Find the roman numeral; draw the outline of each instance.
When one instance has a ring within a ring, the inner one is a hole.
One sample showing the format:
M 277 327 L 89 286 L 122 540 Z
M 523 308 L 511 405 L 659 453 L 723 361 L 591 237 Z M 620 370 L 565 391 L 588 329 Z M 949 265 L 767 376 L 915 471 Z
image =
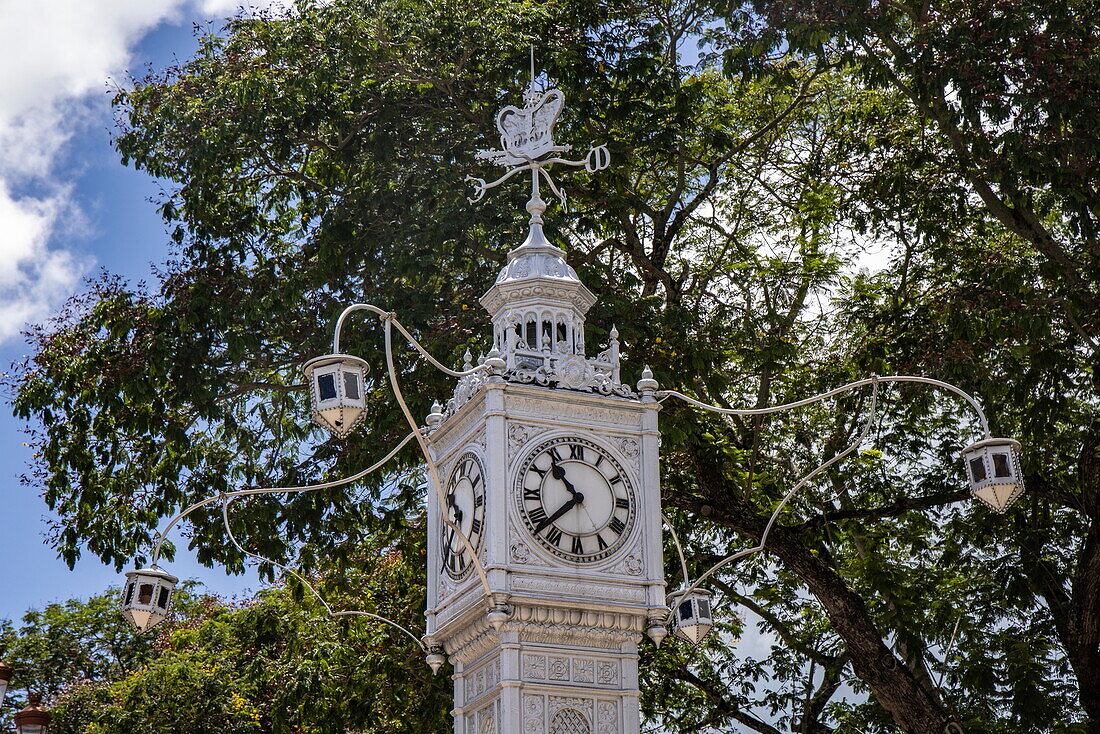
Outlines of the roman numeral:
M 534 465 L 533 463 L 530 467 L 530 471 L 534 471 L 539 475 L 540 479 L 545 477 L 549 470 L 543 470 Z
M 480 495 L 475 496 L 474 503 L 475 508 L 484 505 L 485 499 L 484 495 L 478 494 Z
M 543 507 L 539 506 L 530 511 L 529 517 L 536 527 L 547 519 L 547 515 Z
M 616 498 L 615 504 L 616 508 L 629 509 L 630 505 L 629 501 L 625 498 Z
M 551 447 L 549 450 L 549 454 L 555 462 L 559 462 L 562 458 L 556 447 Z
M 459 477 L 463 478 L 467 477 L 471 468 L 471 462 L 464 462 L 460 467 L 459 473 Z
M 583 555 L 584 551 L 582 542 L 580 537 L 573 537 L 572 539 L 571 552 L 576 555 Z
M 597 458 L 595 464 L 597 468 L 600 466 L 604 459 L 603 455 L 601 453 L 597 453 Z
M 562 538 L 562 531 L 555 526 L 550 526 L 546 533 L 547 540 L 554 545 L 557 546 Z
M 452 572 L 458 572 L 458 557 L 452 554 L 448 559 L 448 563 L 449 567 Z
M 482 481 L 482 476 L 478 473 L 471 481 L 472 488 L 476 490 L 478 485 Z
M 598 548 L 600 550 L 606 550 L 609 546 L 603 539 L 601 535 L 597 534 L 596 537 Z
M 622 482 L 621 476 L 617 474 L 608 480 L 609 484 L 613 486 Z
M 621 535 L 625 529 L 625 525 L 622 520 L 617 517 L 613 517 L 609 524 L 609 528 L 617 535 Z
M 471 525 L 471 535 L 480 534 L 482 526 L 482 521 L 477 518 L 473 518 Z
M 530 500 L 539 501 L 541 496 L 540 493 L 540 489 L 538 488 L 531 489 L 531 488 L 524 487 L 523 492 L 523 498 L 525 501 Z
M 584 446 L 577 444 L 572 444 L 569 446 L 570 452 L 570 459 L 575 460 L 584 461 Z

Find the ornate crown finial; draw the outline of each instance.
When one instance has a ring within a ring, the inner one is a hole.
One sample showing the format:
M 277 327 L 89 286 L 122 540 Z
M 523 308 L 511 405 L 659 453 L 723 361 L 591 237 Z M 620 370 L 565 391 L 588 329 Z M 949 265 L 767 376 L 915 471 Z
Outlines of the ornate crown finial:
M 556 185 L 546 167 L 556 163 L 573 167 L 583 166 L 589 173 L 604 169 L 610 164 L 610 153 L 605 145 L 593 146 L 583 160 L 573 161 L 561 158 L 557 154 L 572 151 L 571 145 L 558 145 L 554 139 L 554 126 L 565 105 L 565 95 L 550 84 L 542 91 L 537 91 L 533 70 L 532 80 L 524 95 L 524 108 L 508 105 L 497 114 L 496 123 L 500 136 L 500 150 L 479 150 L 475 157 L 480 160 L 486 160 L 512 169 L 491 183 L 479 178 L 467 175 L 466 180 L 474 182 L 474 196 L 468 200 L 472 203 L 480 201 L 488 190 L 497 187 L 522 171 L 531 171 L 532 193 L 527 206 L 533 226 L 542 225 L 541 215 L 547 208 L 540 195 L 540 179 L 545 181 L 564 206 L 566 199 L 565 193 Z

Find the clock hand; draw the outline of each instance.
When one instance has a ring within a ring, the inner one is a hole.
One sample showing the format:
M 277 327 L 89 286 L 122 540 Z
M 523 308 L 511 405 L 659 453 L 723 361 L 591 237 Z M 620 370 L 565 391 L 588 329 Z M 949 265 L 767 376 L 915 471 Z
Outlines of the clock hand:
M 551 456 L 551 472 L 553 477 L 563 483 L 568 491 L 575 497 L 578 493 L 574 486 L 567 478 L 564 468 Z
M 584 498 L 582 494 L 578 492 L 553 514 L 538 525 L 533 532 L 536 535 L 563 516 L 574 507 L 582 503 Z
M 449 507 L 453 510 L 454 516 L 454 522 L 460 525 L 463 515 L 462 511 L 459 508 L 453 495 L 447 495 L 446 499 Z

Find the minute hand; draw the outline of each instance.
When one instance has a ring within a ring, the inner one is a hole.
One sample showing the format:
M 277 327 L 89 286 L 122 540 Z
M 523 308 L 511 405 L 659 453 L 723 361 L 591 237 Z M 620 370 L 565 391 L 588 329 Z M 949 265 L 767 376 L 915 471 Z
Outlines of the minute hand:
M 566 514 L 569 510 L 583 502 L 583 495 L 578 492 L 553 514 L 538 525 L 534 530 L 534 534 L 537 535 L 544 529 Z

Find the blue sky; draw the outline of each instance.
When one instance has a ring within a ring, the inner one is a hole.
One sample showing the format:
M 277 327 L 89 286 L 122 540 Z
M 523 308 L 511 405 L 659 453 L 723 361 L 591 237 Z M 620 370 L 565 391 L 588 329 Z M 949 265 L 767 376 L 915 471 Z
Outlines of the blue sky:
M 166 258 L 168 236 L 149 198 L 157 193 L 156 183 L 145 174 L 123 167 L 109 142 L 113 125 L 109 91 L 129 78 L 130 69 L 138 76 L 148 63 L 161 68 L 175 57 L 188 58 L 196 47 L 191 27 L 235 13 L 239 0 L 19 0 L 0 4 L 0 147 L 0 371 L 29 352 L 20 333 L 28 322 L 43 322 L 70 295 L 83 289 L 82 280 L 104 268 L 134 281 L 151 278 L 151 265 Z M 21 422 L 12 417 L 6 396 L 0 414 L 0 558 L 0 618 L 17 619 L 26 609 L 61 600 L 97 593 L 118 582 L 118 574 L 92 557 L 84 558 L 72 572 L 46 543 L 48 511 L 37 490 L 18 481 L 30 458 Z M 229 595 L 258 587 L 254 577 L 230 577 L 220 570 L 202 568 L 191 558 L 182 558 L 170 565 L 177 575 L 201 579 L 213 591 Z M 270 6 L 272 0 L 252 0 L 250 7 Z

